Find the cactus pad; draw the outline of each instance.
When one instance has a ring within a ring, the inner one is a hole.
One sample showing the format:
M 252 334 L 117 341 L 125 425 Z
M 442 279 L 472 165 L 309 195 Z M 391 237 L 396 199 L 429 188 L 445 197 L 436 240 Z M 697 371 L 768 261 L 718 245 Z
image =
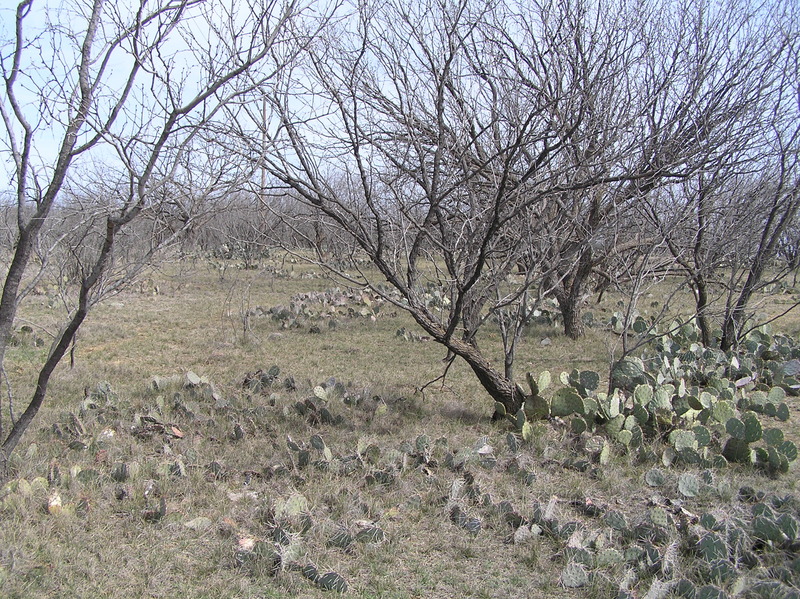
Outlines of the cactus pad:
M 623 513 L 616 511 L 608 511 L 603 518 L 604 522 L 611 528 L 617 531 L 622 532 L 628 530 L 628 524 Z
M 564 587 L 569 588 L 579 588 L 585 586 L 589 583 L 589 577 L 585 569 L 580 564 L 574 563 L 570 563 L 563 569 L 561 576 L 561 582 Z
M 741 420 L 744 424 L 745 430 L 745 437 L 742 439 L 748 443 L 753 443 L 758 441 L 761 439 L 763 432 L 761 424 L 755 413 L 747 411 L 742 414 Z
M 565 387 L 559 390 L 553 395 L 550 406 L 550 412 L 553 417 L 564 417 L 573 414 L 582 414 L 584 408 L 583 399 L 573 389 Z
M 661 486 L 666 483 L 666 478 L 664 472 L 657 468 L 653 468 L 645 474 L 645 480 L 646 484 L 652 487 L 657 487 Z
M 348 586 L 344 578 L 335 572 L 328 572 L 318 577 L 316 583 L 319 587 L 325 590 L 332 590 L 341 593 L 347 592 Z
M 696 550 L 698 556 L 708 562 L 720 559 L 727 559 L 728 555 L 727 547 L 723 539 L 715 533 L 709 532 L 702 536 L 697 543 Z
M 681 494 L 687 497 L 695 497 L 699 494 L 700 488 L 700 482 L 697 476 L 691 473 L 684 473 L 679 477 L 678 484 L 678 489 Z
M 753 458 L 752 451 L 747 442 L 732 436 L 726 442 L 721 455 L 730 462 L 742 463 L 744 464 L 752 462 Z
M 667 528 L 670 526 L 671 522 L 667 513 L 663 508 L 659 507 L 655 507 L 650 510 L 649 515 L 652 524 L 661 528 Z
M 676 429 L 669 434 L 669 441 L 677 452 L 680 452 L 686 449 L 697 449 L 698 443 L 694 433 L 690 431 L 680 429 Z

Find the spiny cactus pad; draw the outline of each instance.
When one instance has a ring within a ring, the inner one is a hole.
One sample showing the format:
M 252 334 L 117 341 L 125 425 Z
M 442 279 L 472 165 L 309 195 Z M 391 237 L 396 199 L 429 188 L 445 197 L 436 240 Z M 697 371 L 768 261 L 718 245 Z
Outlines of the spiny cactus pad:
M 728 549 L 723 539 L 717 534 L 713 532 L 708 532 L 700 538 L 697 544 L 696 549 L 699 557 L 709 562 L 719 559 L 727 559 L 728 555 Z
M 341 593 L 347 592 L 348 588 L 346 580 L 336 572 L 328 572 L 318 577 L 316 584 L 321 588 L 325 590 L 332 590 Z
M 582 414 L 584 407 L 582 398 L 572 389 L 568 387 L 564 387 L 556 392 L 553 396 L 550 405 L 550 412 L 553 417 L 565 417 L 574 414 Z
M 668 528 L 671 523 L 669 516 L 663 508 L 659 507 L 655 507 L 650 510 L 649 515 L 651 522 L 656 526 L 663 528 Z
M 561 576 L 561 582 L 564 587 L 569 588 L 579 588 L 585 586 L 589 583 L 589 577 L 586 571 L 582 565 L 575 563 L 570 563 L 563 569 Z
M 676 429 L 670 433 L 669 440 L 675 449 L 675 450 L 679 452 L 685 449 L 697 449 L 698 443 L 695 434 L 691 431 Z
M 687 497 L 695 497 L 699 494 L 700 488 L 700 482 L 697 476 L 691 473 L 684 473 L 679 477 L 678 484 L 678 489 L 681 494 Z
M 621 512 L 612 510 L 606 513 L 603 518 L 606 524 L 613 529 L 621 532 L 628 530 L 628 524 L 625 517 Z
M 649 486 L 654 487 L 658 487 L 664 485 L 666 481 L 666 478 L 664 472 L 657 468 L 653 468 L 645 474 L 645 481 Z
M 623 555 L 619 550 L 612 548 L 606 548 L 608 549 L 603 549 L 598 552 L 595 558 L 595 564 L 598 569 L 623 563 L 625 560 Z

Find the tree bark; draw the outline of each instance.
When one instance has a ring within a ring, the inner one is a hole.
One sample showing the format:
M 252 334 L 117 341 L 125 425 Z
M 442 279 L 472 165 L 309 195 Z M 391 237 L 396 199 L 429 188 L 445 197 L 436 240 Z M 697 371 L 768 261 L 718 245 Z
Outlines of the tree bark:
M 711 347 L 711 327 L 706 313 L 708 305 L 708 294 L 706 280 L 701 276 L 697 276 L 694 280 L 696 299 L 696 319 L 701 335 L 701 342 L 706 347 Z
M 582 251 L 572 273 L 562 283 L 563 288 L 556 295 L 563 321 L 564 334 L 575 341 L 585 335 L 585 329 L 582 317 L 584 297 L 583 292 L 592 273 L 592 250 L 586 246 Z
M 585 335 L 585 329 L 582 317 L 582 310 L 581 302 L 570 294 L 563 303 L 559 301 L 560 311 L 563 319 L 564 331 L 565 335 L 573 340 L 577 340 Z
M 523 405 L 526 397 L 517 387 L 512 380 L 507 378 L 490 364 L 478 350 L 467 345 L 462 347 L 459 343 L 459 348 L 452 348 L 454 352 L 465 360 L 477 377 L 483 387 L 492 399 L 502 404 L 508 414 L 516 414 Z

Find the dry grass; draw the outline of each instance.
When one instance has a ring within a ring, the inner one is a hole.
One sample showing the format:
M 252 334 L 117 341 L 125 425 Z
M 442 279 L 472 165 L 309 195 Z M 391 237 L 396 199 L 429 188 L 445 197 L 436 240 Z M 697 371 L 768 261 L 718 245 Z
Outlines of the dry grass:
M 405 342 L 393 335 L 399 327 L 414 328 L 403 312 L 389 309 L 374 322 L 360 317 L 314 335 L 305 329 L 282 330 L 268 318 L 245 314 L 252 309 L 286 303 L 294 293 L 331 288 L 336 284 L 297 265 L 293 278 L 278 278 L 262 272 L 227 270 L 224 278 L 200 263 L 166 268 L 140 288 L 118 295 L 95 309 L 79 336 L 73 369 L 64 364 L 55 376 L 48 404 L 13 460 L 15 476 L 33 483 L 31 490 L 10 495 L 0 513 L 0 593 L 5 597 L 308 597 L 328 595 L 293 570 L 270 571 L 264 563 L 245 561 L 236 550 L 240 539 L 269 537 L 277 506 L 296 492 L 307 498 L 311 529 L 294 533 L 299 559 L 343 575 L 355 595 L 366 597 L 570 597 L 576 594 L 558 584 L 564 558 L 558 545 L 543 536 L 510 544 L 511 528 L 484 504 L 508 501 L 523 515 L 554 497 L 563 520 L 587 520 L 569 501 L 591 499 L 637 518 L 646 510 L 653 491 L 642 484 L 644 469 L 633 457 L 620 453 L 592 475 L 562 465 L 577 450 L 563 426 L 544 427 L 542 437 L 515 454 L 505 447 L 506 426 L 489 423 L 490 403 L 465 365 L 456 362 L 444 382 L 418 390 L 441 373 L 443 350 L 431 342 Z M 617 340 L 597 328 L 576 344 L 548 327 L 533 328 L 518 356 L 518 371 L 594 369 L 604 373 Z M 482 530 L 475 536 L 450 522 L 448 502 L 453 483 L 462 475 L 444 466 L 445 456 L 485 442 L 493 446 L 499 464 L 492 469 L 468 465 L 480 492 L 476 500 L 463 502 L 468 514 L 482 517 Z M 709 510 L 732 500 L 742 483 L 774 492 L 797 493 L 797 466 L 777 481 L 734 469 L 718 474 L 713 491 L 687 502 L 691 510 Z M 310 423 L 292 408 L 331 375 L 364 399 L 357 405 L 329 403 L 338 424 Z M 336 459 L 352 457 L 372 443 L 381 450 L 349 474 L 312 465 L 297 468 L 298 455 L 287 447 L 287 436 L 306 445 L 314 433 L 322 436 Z M 54 424 L 65 430 L 85 391 L 107 380 L 115 392 L 112 409 L 89 411 L 83 420 L 86 448 L 68 446 L 73 437 L 54 435 Z M 295 379 L 297 391 L 277 384 L 265 394 L 245 394 L 240 386 L 246 374 L 275 364 Z M 329 546 L 328 539 L 343 526 L 356 531 L 361 521 L 375 522 L 387 535 L 382 543 L 356 542 L 346 550 Z M 47 349 L 23 345 L 12 352 L 9 372 L 23 395 L 33 360 Z M 398 455 L 421 434 L 431 439 L 433 462 L 424 468 L 412 463 L 397 470 Z M 189 370 L 212 381 L 219 398 L 196 396 L 181 384 Z M 180 439 L 167 428 L 148 437 L 131 434 L 138 415 L 179 427 Z M 582 594 L 605 597 L 623 573 L 610 569 Z M 29 319 L 50 327 L 55 320 L 44 296 L 29 305 Z M 369 477 L 377 471 L 392 471 L 395 481 L 381 486 Z M 112 479 L 116 463 L 132 465 L 128 480 Z M 61 513 L 47 513 L 47 502 L 57 491 L 63 504 Z M 156 392 L 150 380 L 173 375 L 179 380 Z M 593 310 L 599 320 L 611 313 L 618 297 Z M 497 338 L 488 332 L 480 343 L 489 350 L 499 347 Z M 78 468 L 97 472 L 97 480 L 76 476 Z M 785 320 L 784 329 L 797 330 L 796 321 Z M 163 497 L 166 514 L 155 518 Z

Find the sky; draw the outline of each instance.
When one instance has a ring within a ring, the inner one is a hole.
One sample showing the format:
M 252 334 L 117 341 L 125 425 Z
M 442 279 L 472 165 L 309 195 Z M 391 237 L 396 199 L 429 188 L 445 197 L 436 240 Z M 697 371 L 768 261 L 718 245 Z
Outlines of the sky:
M 40 175 L 52 168 L 76 94 L 76 72 L 83 35 L 87 28 L 88 19 L 77 11 L 85 8 L 89 2 L 34 0 L 32 11 L 25 19 L 26 43 L 20 72 L 15 89 L 25 117 L 35 130 L 32 161 L 34 168 Z M 225 0 L 217 0 L 196 6 L 193 17 L 182 22 L 181 30 L 173 30 L 162 54 L 166 63 L 154 71 L 161 73 L 168 72 L 181 79 L 180 83 L 187 97 L 195 91 L 203 71 L 193 62 L 198 59 L 188 48 L 211 57 L 225 51 L 210 46 L 210 21 L 222 29 L 227 25 L 236 26 L 219 13 L 226 4 Z M 122 91 L 132 62 L 126 50 L 118 48 L 103 76 L 104 85 L 96 97 L 95 122 L 103 122 Z M 7 2 L 0 5 L 0 47 L 5 74 L 11 68 L 16 6 Z M 166 86 L 156 78 L 140 72 L 138 95 L 151 108 L 159 102 L 167 102 Z M 117 127 L 130 130 L 134 123 L 143 122 L 151 126 L 150 135 L 160 123 L 146 113 L 147 107 L 130 102 L 117 120 Z M 13 182 L 13 165 L 6 132 L 4 127 L 0 139 L 0 194 L 7 195 Z M 102 163 L 121 165 L 113 149 L 106 145 L 80 157 L 77 162 L 93 164 Z M 111 16 L 129 9 L 129 3 L 108 0 L 105 4 L 106 15 Z M 102 23 L 99 39 L 107 39 L 117 32 L 107 17 Z M 0 93 L 0 101 L 8 114 L 12 111 L 4 87 Z M 16 123 L 12 128 L 19 144 L 22 138 L 22 128 Z M 97 71 L 100 61 L 96 60 L 92 66 L 93 72 Z M 78 139 L 79 144 L 89 138 L 85 135 Z M 98 44 L 98 51 L 104 51 L 104 45 Z M 60 78 L 66 85 L 57 83 Z
M 63 72 L 70 64 L 59 64 L 55 57 L 60 53 L 65 58 L 71 57 L 74 61 L 74 53 L 68 52 L 68 44 L 61 44 L 59 53 L 55 52 L 46 33 L 49 27 L 57 26 L 62 22 L 79 22 L 73 15 L 62 14 L 60 3 L 49 0 L 35 0 L 24 22 L 27 46 L 23 53 L 16 89 L 21 107 L 30 124 L 35 127 L 35 142 L 32 161 L 38 171 L 53 163 L 57 154 L 57 139 L 54 128 L 48 124 L 55 120 L 56 115 L 48 114 L 42 109 L 44 103 L 40 100 L 38 89 L 44 97 L 52 98 L 58 96 L 52 84 L 47 86 L 47 80 L 43 74 L 43 67 Z M 12 63 L 11 58 L 14 45 L 16 7 L 17 1 L 7 1 L 0 6 L 0 45 L 2 49 L 3 75 L 7 77 Z M 13 173 L 14 169 L 5 128 L 0 138 L 0 193 L 7 196 L 13 189 Z M 9 114 L 11 110 L 4 82 L 0 97 L 5 109 Z M 22 128 L 18 125 L 12 127 L 19 144 L 22 137 Z

